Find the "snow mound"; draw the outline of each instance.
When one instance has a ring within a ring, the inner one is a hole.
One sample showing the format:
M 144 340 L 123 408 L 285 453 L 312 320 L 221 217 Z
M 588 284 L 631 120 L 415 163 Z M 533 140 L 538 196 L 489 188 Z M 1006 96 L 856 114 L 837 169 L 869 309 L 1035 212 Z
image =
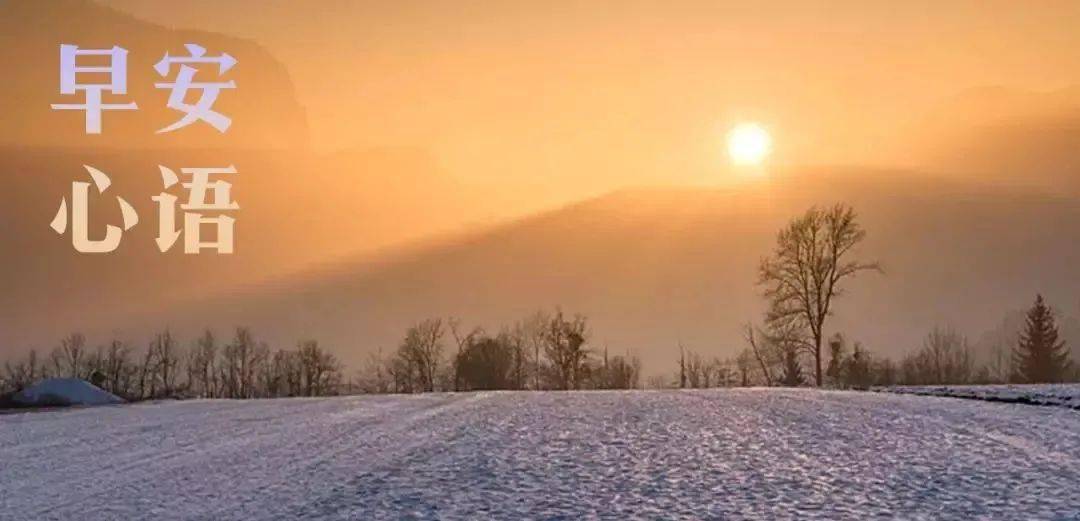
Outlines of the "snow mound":
M 17 403 L 24 406 L 58 406 L 81 405 L 103 405 L 124 403 L 123 399 L 81 379 L 75 378 L 50 378 L 41 381 L 15 394 L 13 400 Z

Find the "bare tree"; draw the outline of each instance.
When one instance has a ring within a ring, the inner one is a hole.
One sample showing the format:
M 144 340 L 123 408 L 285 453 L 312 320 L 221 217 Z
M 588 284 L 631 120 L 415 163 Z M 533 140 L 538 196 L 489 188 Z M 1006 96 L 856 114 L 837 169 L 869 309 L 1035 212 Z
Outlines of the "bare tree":
M 736 358 L 735 361 L 739 379 L 739 386 L 744 387 L 749 386 L 751 381 L 750 376 L 754 362 L 754 356 L 750 349 L 743 349 Z
M 587 325 L 585 317 L 578 315 L 571 319 L 566 319 L 561 310 L 557 310 L 555 315 L 551 318 L 545 331 L 545 355 L 550 360 L 555 371 L 556 385 L 560 390 L 579 389 L 582 379 L 583 368 L 588 356 L 588 352 L 584 346 L 587 334 Z
M 616 389 L 636 389 L 641 387 L 641 361 L 637 356 L 633 356 L 628 353 L 625 356 L 617 355 L 611 358 L 607 365 L 605 372 L 606 374 L 607 388 Z
M 142 399 L 155 397 L 157 388 L 155 375 L 156 367 L 156 362 L 155 353 L 152 344 L 148 344 L 141 364 L 138 370 L 138 398 Z
M 191 347 L 187 361 L 188 383 L 191 391 L 197 395 L 212 398 L 218 396 L 217 375 L 216 369 L 217 349 L 216 341 L 212 332 L 207 328 Z
M 679 342 L 679 351 L 680 355 L 679 362 L 679 388 L 686 388 L 688 383 L 687 372 L 686 350 L 681 342 Z
M 398 361 L 393 368 L 395 379 L 401 383 L 401 377 L 409 380 L 407 384 L 408 392 L 430 392 L 435 390 L 436 378 L 439 373 L 439 363 L 442 356 L 445 328 L 441 319 L 428 319 L 408 329 L 406 336 L 398 350 Z
M 4 373 L 0 381 L 0 393 L 6 392 L 14 392 L 19 391 L 30 385 L 43 376 L 44 369 L 39 362 L 36 350 L 31 349 L 24 361 L 15 363 L 9 360 L 4 363 Z
M 701 356 L 691 351 L 686 358 L 685 366 L 688 385 L 691 388 L 701 388 L 706 382 L 707 377 L 706 372 L 706 365 Z
M 518 336 L 522 342 L 521 349 L 529 356 L 534 390 L 538 390 L 542 388 L 541 380 L 544 372 L 542 356 L 542 351 L 545 345 L 546 329 L 551 317 L 542 310 L 534 313 L 517 323 L 514 327 L 514 334 Z
M 384 356 L 382 347 L 369 354 L 358 372 L 357 377 L 361 391 L 365 393 L 386 393 L 391 391 L 392 385 L 388 363 Z
M 60 345 L 51 353 L 51 360 L 56 377 L 82 378 L 86 376 L 85 365 L 87 353 L 85 337 L 80 333 L 72 333 L 61 340 Z
M 286 396 L 300 396 L 304 387 L 303 380 L 303 372 L 301 367 L 299 353 L 295 351 L 280 350 L 274 353 L 270 364 L 274 369 L 278 394 Z
M 461 390 L 461 383 L 457 377 L 462 374 L 456 366 L 459 361 L 462 360 L 463 352 L 473 345 L 477 339 L 483 335 L 483 330 L 479 327 L 475 327 L 467 332 L 463 330 L 460 319 L 454 318 L 450 318 L 447 322 L 453 338 L 457 347 L 456 355 L 452 358 L 454 378 L 454 391 Z
M 105 389 L 114 394 L 125 397 L 130 397 L 132 393 L 132 381 L 137 370 L 131 359 L 132 347 L 117 339 L 113 339 L 107 346 L 99 347 L 97 371 L 102 374 Z
M 902 381 L 907 384 L 957 384 L 970 383 L 974 374 L 974 356 L 965 337 L 952 328 L 935 327 L 927 336 L 921 349 L 915 353 L 904 358 L 901 363 Z
M 665 377 L 661 375 L 653 375 L 648 377 L 646 383 L 646 387 L 653 389 L 667 389 L 675 387 L 675 384 L 670 381 Z
M 772 386 L 774 382 L 770 368 L 773 364 L 771 357 L 767 351 L 768 346 L 764 345 L 762 335 L 755 333 L 754 325 L 748 324 L 745 327 L 745 337 L 751 349 L 752 353 L 760 368 L 763 377 L 767 386 Z
M 846 340 L 842 334 L 837 333 L 830 337 L 828 344 L 829 350 L 829 360 L 825 375 L 829 380 L 830 385 L 837 386 L 844 386 L 846 378 L 845 371 L 847 364 L 848 356 L 846 352 L 847 347 Z
M 421 390 L 418 386 L 419 377 L 416 374 L 416 369 L 412 361 L 404 351 L 399 347 L 398 354 L 390 360 L 387 366 L 388 373 L 393 383 L 393 388 L 395 392 L 404 393 L 411 393 Z
M 605 347 L 601 364 L 592 371 L 593 382 L 592 387 L 598 389 L 632 389 L 639 388 L 641 384 L 641 363 L 638 357 L 631 355 L 629 351 L 624 355 L 609 356 L 608 348 Z
M 765 287 L 764 295 L 770 303 L 765 322 L 772 328 L 775 324 L 786 329 L 790 324 L 808 331 L 808 338 L 802 342 L 804 347 L 813 357 L 815 368 L 815 383 L 819 386 L 823 383 L 822 344 L 825 323 L 832 310 L 833 298 L 842 295 L 841 282 L 865 270 L 881 270 L 877 263 L 848 259 L 854 247 L 864 239 L 865 231 L 858 223 L 853 209 L 842 204 L 828 209 L 811 208 L 802 216 L 792 221 L 778 234 L 776 247 L 772 256 L 762 261 L 759 270 L 759 284 Z
M 731 383 L 732 372 L 730 368 L 731 362 L 721 359 L 717 357 L 713 357 L 706 365 L 705 378 L 705 387 L 726 387 Z
M 513 354 L 513 360 L 511 372 L 512 389 L 520 390 L 526 388 L 527 385 L 529 352 L 526 346 L 526 340 L 525 336 L 521 330 L 517 328 L 512 328 L 514 329 L 506 330 L 498 336 L 505 338 Z
M 316 340 L 308 340 L 300 343 L 297 348 L 298 358 L 302 380 L 302 392 L 304 396 L 322 396 L 332 394 L 340 382 L 341 364 L 333 354 L 321 348 Z
M 1011 348 L 1002 342 L 995 342 L 990 349 L 990 361 L 987 367 L 990 379 L 996 383 L 1005 383 L 1009 381 L 1014 373 L 1012 362 Z
M 509 336 L 503 334 L 496 337 L 483 336 L 474 340 L 459 353 L 455 364 L 458 374 L 456 380 L 460 382 L 463 390 L 485 390 L 508 389 L 513 386 L 514 352 L 514 346 Z
M 161 385 L 162 391 L 165 396 L 170 396 L 176 389 L 176 380 L 178 376 L 179 354 L 176 347 L 176 342 L 167 328 L 165 331 L 156 335 L 150 346 L 154 363 L 152 374 Z
M 253 396 L 254 386 L 255 368 L 261 357 L 267 355 L 265 347 L 260 349 L 248 328 L 237 327 L 234 339 L 224 347 L 222 360 L 219 369 L 219 376 L 222 382 L 224 396 L 230 398 L 248 398 Z
M 929 358 L 930 368 L 938 383 L 969 383 L 974 372 L 974 357 L 965 337 L 952 328 L 935 328 L 927 337 L 924 349 Z

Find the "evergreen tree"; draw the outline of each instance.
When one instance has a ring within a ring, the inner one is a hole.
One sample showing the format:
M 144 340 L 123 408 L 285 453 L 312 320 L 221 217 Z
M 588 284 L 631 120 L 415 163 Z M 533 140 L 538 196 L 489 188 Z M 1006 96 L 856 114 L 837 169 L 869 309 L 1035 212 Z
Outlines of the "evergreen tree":
M 1038 295 L 1034 305 L 1027 313 L 1025 331 L 1021 334 L 1019 342 L 1013 353 L 1014 379 L 1019 382 L 1032 383 L 1061 381 L 1065 377 L 1070 364 L 1063 340 L 1059 341 L 1057 328 L 1051 309 L 1045 304 L 1041 295 Z
M 781 382 L 783 386 L 796 387 L 801 386 L 805 384 L 805 380 L 802 373 L 801 366 L 798 359 L 798 351 L 793 348 L 784 349 L 783 372 Z

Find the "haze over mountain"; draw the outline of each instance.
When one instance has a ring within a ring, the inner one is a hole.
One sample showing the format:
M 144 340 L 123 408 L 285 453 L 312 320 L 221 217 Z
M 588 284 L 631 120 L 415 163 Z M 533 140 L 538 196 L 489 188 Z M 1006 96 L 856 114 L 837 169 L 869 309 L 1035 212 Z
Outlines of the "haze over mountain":
M 1036 92 L 1013 88 L 989 87 L 970 89 L 944 100 L 912 123 L 892 146 L 897 164 L 905 164 L 916 168 L 970 178 L 979 182 L 1059 193 L 1080 194 L 1080 104 L 1080 85 L 1047 92 Z

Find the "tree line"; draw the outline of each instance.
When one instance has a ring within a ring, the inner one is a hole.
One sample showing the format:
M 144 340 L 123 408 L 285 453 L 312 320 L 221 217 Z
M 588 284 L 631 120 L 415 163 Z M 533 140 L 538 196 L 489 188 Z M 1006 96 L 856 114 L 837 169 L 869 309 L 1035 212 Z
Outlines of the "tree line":
M 568 316 L 558 309 L 551 313 L 539 311 L 492 335 L 477 327 L 466 330 L 458 319 L 427 318 L 407 329 L 394 353 L 385 357 L 381 349 L 372 354 L 355 375 L 347 378 L 344 364 L 315 340 L 299 341 L 293 349 L 271 349 L 265 342 L 257 341 L 249 328 L 237 327 L 231 339 L 222 343 L 210 329 L 184 346 L 169 330 L 156 334 L 141 350 L 117 338 L 91 349 L 82 333 L 70 333 L 44 358 L 34 349 L 19 361 L 9 360 L 0 368 L 0 395 L 16 392 L 46 377 L 81 378 L 130 401 L 169 398 L 260 398 L 318 396 L 360 393 L 411 393 L 443 391 L 625 389 L 642 388 L 640 359 L 630 354 L 610 354 L 607 348 L 592 347 L 587 317 L 580 315 Z
M 629 353 L 611 355 L 606 347 L 601 349 L 591 345 L 587 318 L 582 315 L 567 316 L 560 308 L 552 312 L 539 311 L 491 334 L 479 327 L 464 328 L 460 320 L 435 318 L 424 320 L 408 328 L 402 341 L 392 353 L 386 354 L 380 349 L 371 355 L 358 373 L 355 391 L 370 393 L 405 393 L 438 391 L 525 390 L 631 389 L 641 387 L 641 363 L 639 358 Z
M 479 327 L 465 328 L 459 319 L 430 318 L 409 326 L 395 350 L 373 352 L 354 377 L 346 378 L 343 364 L 314 340 L 302 340 L 292 349 L 270 349 L 265 342 L 256 341 L 248 328 L 238 327 L 229 341 L 221 343 L 209 329 L 183 349 L 168 329 L 154 336 L 142 351 L 117 339 L 89 350 L 84 336 L 73 332 L 43 359 L 33 349 L 22 361 L 5 363 L 0 374 L 0 394 L 17 390 L 47 376 L 84 378 L 121 397 L 132 400 L 180 396 L 242 398 L 321 396 L 347 393 L 409 393 L 442 391 L 623 389 L 643 388 L 641 360 L 629 353 L 610 355 L 608 349 L 593 345 L 586 316 L 568 315 L 558 308 L 551 312 L 538 311 L 491 334 Z M 853 208 L 841 204 L 828 208 L 812 208 L 779 231 L 773 253 L 760 262 L 757 282 L 768 305 L 760 325 L 745 325 L 746 348 L 730 359 L 706 358 L 680 345 L 676 377 L 656 375 L 647 381 L 649 387 L 790 386 L 810 385 L 855 388 L 901 384 L 1030 383 L 1080 381 L 1080 369 L 1072 361 L 1059 335 L 1053 311 L 1039 295 L 1027 313 L 1025 328 L 1009 348 L 999 344 L 989 362 L 980 364 L 966 338 L 951 327 L 936 327 L 927 335 L 921 347 L 898 361 L 872 354 L 858 342 L 851 345 L 841 333 L 826 337 L 827 325 L 846 282 L 863 272 L 885 273 L 878 262 L 853 258 L 855 249 L 867 236 Z
M 0 394 L 18 391 L 42 379 L 55 377 L 84 379 L 128 401 L 183 397 L 228 398 L 258 398 L 331 395 L 339 392 L 344 368 L 335 355 L 324 349 L 314 340 L 302 340 L 292 349 L 272 349 L 264 342 L 256 341 L 249 328 L 239 327 L 229 341 L 223 343 L 208 329 L 185 348 L 169 330 L 156 334 L 141 350 L 117 338 L 91 349 L 82 333 L 73 333 L 67 336 L 46 356 L 42 357 L 33 349 L 22 360 L 5 362 L 0 373 Z
M 985 352 L 978 352 L 965 336 L 953 327 L 943 326 L 933 327 L 918 348 L 896 360 L 890 357 L 872 353 L 859 342 L 850 343 L 843 334 L 835 334 L 827 339 L 823 383 L 826 387 L 863 389 L 876 386 L 907 385 L 980 384 L 1006 384 L 1080 382 L 1080 368 L 1070 359 L 1064 341 L 1060 340 L 1051 310 L 1038 296 L 1036 302 L 1028 312 L 1028 324 L 1006 351 L 997 346 Z M 809 356 L 767 339 L 754 337 L 754 347 L 748 347 L 733 360 L 725 363 L 737 368 L 737 383 L 728 385 L 805 386 L 814 384 L 812 373 L 806 370 Z M 677 371 L 681 374 L 695 375 L 695 365 L 682 358 Z M 709 387 L 697 384 L 704 380 L 676 376 L 672 381 L 683 381 L 682 387 Z
M 857 342 L 849 349 L 844 336 L 837 334 L 825 339 L 826 322 L 833 312 L 836 299 L 844 293 L 843 284 L 862 272 L 884 272 L 879 262 L 853 258 L 855 249 L 867 236 L 852 207 L 840 204 L 829 208 L 812 208 L 779 231 L 773 253 L 760 262 L 758 282 L 768 306 L 761 325 L 748 324 L 745 329 L 748 348 L 737 358 L 743 371 L 754 367 L 759 384 L 797 386 L 807 384 L 863 388 L 875 385 L 909 384 L 914 385 L 982 383 L 1036 383 L 1080 381 L 1080 369 L 1070 361 L 1064 341 L 1060 340 L 1053 312 L 1039 294 L 1027 313 L 1025 328 L 1007 355 L 1001 345 L 989 363 L 979 365 L 967 339 L 952 328 L 935 327 L 927 336 L 921 348 L 905 356 L 897 363 L 886 357 L 873 356 Z M 680 362 L 680 373 L 686 374 L 685 357 Z M 810 365 L 809 377 L 803 373 L 803 363 Z

